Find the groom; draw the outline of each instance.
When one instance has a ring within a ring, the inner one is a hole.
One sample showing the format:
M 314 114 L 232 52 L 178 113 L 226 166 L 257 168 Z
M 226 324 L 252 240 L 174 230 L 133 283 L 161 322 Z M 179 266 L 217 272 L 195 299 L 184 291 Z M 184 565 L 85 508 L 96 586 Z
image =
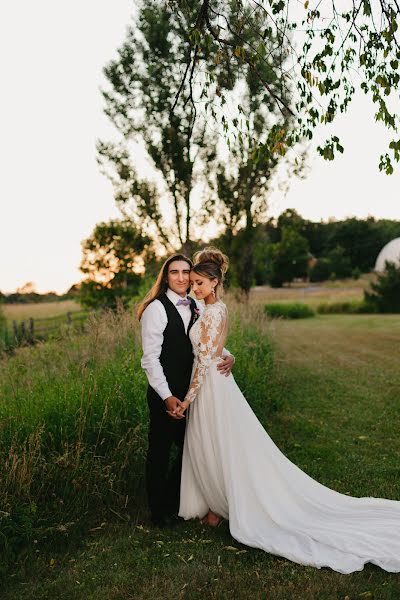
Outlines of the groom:
M 170 416 L 180 405 L 189 388 L 193 363 L 193 354 L 189 334 L 191 328 L 201 312 L 202 308 L 194 299 L 187 296 L 190 286 L 191 259 L 179 254 L 167 259 L 158 276 L 155 283 L 139 308 L 138 315 L 141 321 L 143 354 L 141 365 L 145 371 L 149 382 L 147 397 L 150 416 L 147 459 L 146 464 L 146 482 L 149 506 L 153 524 L 160 527 L 166 526 L 171 518 L 177 514 L 179 507 L 180 485 L 183 447 L 186 421 L 184 415 Z M 218 367 L 221 374 L 229 374 L 235 359 L 227 351 Z M 170 456 L 175 446 L 175 456 L 171 465 Z

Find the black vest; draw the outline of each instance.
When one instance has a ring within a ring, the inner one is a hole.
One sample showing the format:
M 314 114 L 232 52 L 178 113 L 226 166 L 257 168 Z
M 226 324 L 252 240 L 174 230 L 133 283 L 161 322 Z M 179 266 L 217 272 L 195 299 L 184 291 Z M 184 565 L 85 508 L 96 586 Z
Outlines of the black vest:
M 160 362 L 166 377 L 167 382 L 172 394 L 181 400 L 183 400 L 189 388 L 193 364 L 193 352 L 191 343 L 189 337 L 189 331 L 197 317 L 195 310 L 196 306 L 194 299 L 190 298 L 191 303 L 190 307 L 191 313 L 191 317 L 186 334 L 183 321 L 173 302 L 172 303 L 165 294 L 158 299 L 163 305 L 166 311 L 168 322 L 163 334 L 164 336 L 160 358 Z

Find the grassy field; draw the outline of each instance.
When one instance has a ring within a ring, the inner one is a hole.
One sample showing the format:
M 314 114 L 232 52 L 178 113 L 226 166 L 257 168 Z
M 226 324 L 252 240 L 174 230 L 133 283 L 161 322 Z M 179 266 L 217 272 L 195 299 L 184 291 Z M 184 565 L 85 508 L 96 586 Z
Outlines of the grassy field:
M 252 379 L 257 386 L 253 405 L 260 419 L 274 440 L 290 459 L 319 481 L 341 492 L 358 496 L 382 496 L 400 500 L 399 436 L 400 410 L 399 400 L 400 378 L 398 351 L 400 340 L 400 317 L 355 315 L 320 316 L 302 321 L 262 321 L 257 309 L 232 318 L 234 331 L 229 346 L 237 356 L 236 372 L 246 395 L 252 400 Z M 149 526 L 143 495 L 138 494 L 135 506 L 116 515 L 108 511 L 83 528 L 60 519 L 57 534 L 39 537 L 26 552 L 21 554 L 4 591 L 3 600 L 126 600 L 181 599 L 334 600 L 353 600 L 357 599 L 396 600 L 400 599 L 400 575 L 385 573 L 369 564 L 362 572 L 344 576 L 325 569 L 320 570 L 296 565 L 284 559 L 242 546 L 230 537 L 227 523 L 213 531 L 196 523 L 182 524 L 172 530 L 158 530 Z M 274 369 L 266 368 L 267 380 L 242 369 L 250 362 L 261 362 L 263 352 L 250 356 L 251 349 L 260 344 L 263 335 L 270 338 L 275 349 Z M 114 326 L 114 344 L 107 337 L 111 333 L 93 334 L 92 341 L 108 342 L 109 355 L 113 357 L 119 337 Z M 120 383 L 125 393 L 129 393 L 129 376 Z M 242 333 L 248 331 L 256 321 L 258 330 L 250 334 Z M 81 354 L 88 359 L 88 344 Z M 122 374 L 114 370 L 110 375 L 115 378 Z M 259 400 L 263 393 L 267 402 Z
M 68 332 L 60 339 L 16 350 L 14 355 L 0 362 L 0 576 L 15 560 L 20 566 L 26 558 L 31 565 L 31 556 L 50 536 L 52 540 L 61 534 L 81 536 L 82 530 L 90 529 L 94 521 L 106 518 L 143 518 L 145 507 L 143 496 L 143 463 L 147 430 L 146 379 L 140 367 L 141 351 L 138 326 L 132 311 L 115 314 L 92 315 L 88 320 L 86 334 Z M 237 378 L 255 405 L 260 404 L 263 412 L 274 410 L 274 402 L 265 403 L 265 383 L 272 370 L 272 357 L 270 343 L 266 333 L 268 325 L 261 310 L 250 307 L 240 313 L 232 306 L 230 348 L 243 359 L 236 370 Z M 35 538 L 39 545 L 32 545 Z
M 279 302 L 303 302 L 314 308 L 321 303 L 340 302 L 345 301 L 362 300 L 364 291 L 375 277 L 375 274 L 365 274 L 357 280 L 349 279 L 317 283 L 296 283 L 280 288 L 271 288 L 267 286 L 254 287 L 251 293 L 251 299 L 254 303 Z
M 81 305 L 73 300 L 64 300 L 66 301 L 54 302 L 33 303 L 21 304 L 2 304 L 1 308 L 7 320 L 10 321 L 16 320 L 17 322 L 31 318 L 43 318 L 52 317 L 65 314 L 68 312 L 74 312 L 82 310 Z

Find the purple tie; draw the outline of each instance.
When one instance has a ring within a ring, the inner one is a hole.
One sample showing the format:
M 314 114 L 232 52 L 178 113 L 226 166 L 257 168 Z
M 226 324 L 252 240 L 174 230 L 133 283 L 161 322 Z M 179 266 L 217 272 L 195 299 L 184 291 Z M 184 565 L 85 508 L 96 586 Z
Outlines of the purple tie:
M 177 302 L 176 306 L 182 305 L 185 306 L 189 306 L 191 302 L 190 301 L 188 298 L 184 298 L 186 299 L 181 299 Z

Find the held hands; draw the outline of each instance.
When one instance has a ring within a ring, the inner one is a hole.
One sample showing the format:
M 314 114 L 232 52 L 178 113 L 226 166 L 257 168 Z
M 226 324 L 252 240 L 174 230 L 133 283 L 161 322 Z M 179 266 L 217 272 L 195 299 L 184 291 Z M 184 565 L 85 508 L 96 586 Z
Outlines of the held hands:
M 235 359 L 232 355 L 223 355 L 221 358 L 221 362 L 218 363 L 217 368 L 219 372 L 227 377 L 231 372 Z
M 185 418 L 184 412 L 186 411 L 190 404 L 188 400 L 180 401 L 176 396 L 171 396 L 165 399 L 166 413 L 172 418 L 179 420 Z M 226 376 L 230 375 L 235 359 L 232 355 L 222 355 L 220 364 L 218 362 L 217 368 L 220 373 Z
M 183 413 L 186 408 L 181 411 L 181 408 L 184 403 L 174 396 L 169 396 L 164 402 L 166 407 L 166 411 L 169 416 L 173 418 L 178 420 L 184 418 L 185 418 Z
M 190 402 L 186 400 L 182 401 L 184 402 L 180 402 L 180 406 L 176 409 L 176 414 L 181 416 L 180 417 L 180 418 L 184 418 L 184 414 L 182 414 L 186 411 L 190 404 Z

